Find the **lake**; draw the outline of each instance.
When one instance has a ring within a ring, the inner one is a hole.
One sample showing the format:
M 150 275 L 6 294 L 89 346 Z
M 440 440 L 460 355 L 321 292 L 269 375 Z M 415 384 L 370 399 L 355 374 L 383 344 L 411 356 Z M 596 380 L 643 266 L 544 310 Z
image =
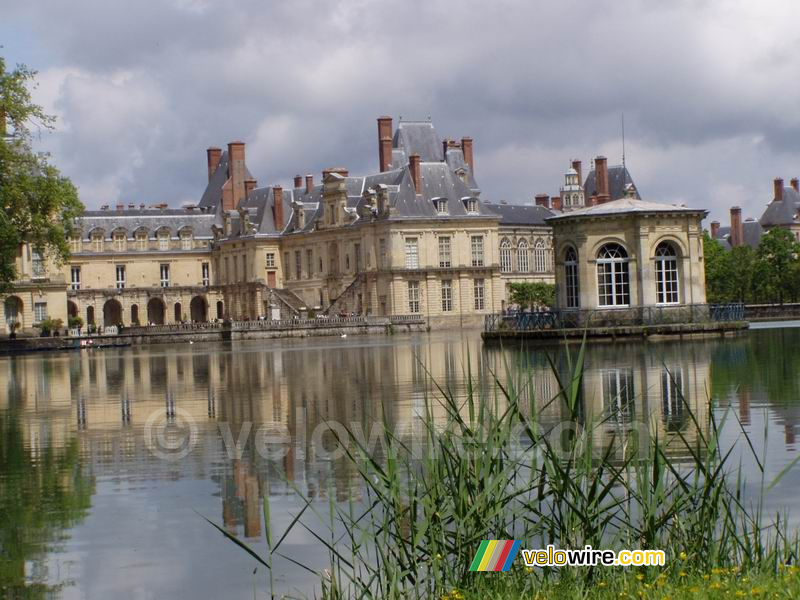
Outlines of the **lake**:
M 559 402 L 547 402 L 559 389 L 546 355 L 564 365 L 563 349 L 484 348 L 477 332 L 439 332 L 431 334 L 169 345 L 0 358 L 0 517 L 0 596 L 56 598 L 241 598 L 266 597 L 266 572 L 204 520 L 203 515 L 265 554 L 262 497 L 268 494 L 274 534 L 278 538 L 303 504 L 295 489 L 311 499 L 323 517 L 330 503 L 361 497 L 357 474 L 338 446 L 334 422 L 362 428 L 367 441 L 374 425 L 383 423 L 412 440 L 429 409 L 436 423 L 443 418 L 437 385 L 462 398 L 467 386 L 467 368 L 479 387 L 492 394 L 491 377 L 515 380 L 521 365 L 533 376 L 524 379 L 525 393 L 544 424 L 555 426 L 564 414 Z M 644 423 L 662 439 L 694 439 L 710 430 L 712 420 L 723 421 L 722 445 L 735 448 L 755 494 L 763 479 L 741 431 L 750 432 L 756 452 L 764 463 L 766 486 L 797 456 L 797 423 L 800 418 L 800 327 L 756 329 L 734 338 L 679 342 L 597 344 L 588 348 L 582 401 L 588 413 L 604 416 L 593 442 L 599 445 L 624 437 L 634 423 Z M 317 570 L 326 567 L 326 553 L 308 530 L 296 526 L 282 543 L 282 552 Z M 308 592 L 313 584 L 306 572 L 284 559 L 275 560 L 278 590 Z M 770 511 L 791 507 L 800 482 L 800 467 L 794 468 L 766 495 Z M 669 450 L 678 461 L 686 447 L 672 443 Z

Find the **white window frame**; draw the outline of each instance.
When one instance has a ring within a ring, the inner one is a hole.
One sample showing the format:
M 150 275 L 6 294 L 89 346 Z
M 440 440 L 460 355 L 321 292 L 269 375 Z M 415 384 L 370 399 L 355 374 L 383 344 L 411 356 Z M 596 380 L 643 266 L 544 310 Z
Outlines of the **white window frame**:
M 162 288 L 166 288 L 170 287 L 170 265 L 166 263 L 162 263 L 160 266 L 160 284 Z
M 419 237 L 405 237 L 405 269 L 419 269 Z
M 601 247 L 598 253 L 597 266 L 598 306 L 610 308 L 630 306 L 630 285 L 629 258 L 627 252 L 623 246 L 614 242 L 610 242 Z
M 473 279 L 474 310 L 481 311 L 485 310 L 485 280 L 481 278 Z
M 471 265 L 474 267 L 484 267 L 484 235 L 472 235 L 470 240 L 471 256 Z
M 580 288 L 579 279 L 578 256 L 577 251 L 572 247 L 568 247 L 565 253 L 565 262 L 564 260 L 565 276 L 566 308 L 570 309 L 576 309 L 580 307 Z
M 210 264 L 207 262 L 203 262 L 201 265 L 201 273 L 202 285 L 207 288 L 210 284 Z
M 275 266 L 275 253 L 273 252 L 267 252 L 266 255 L 265 259 L 266 267 L 269 268 L 274 268 Z
M 441 280 L 441 288 L 442 310 L 444 312 L 452 312 L 453 308 L 452 299 L 452 280 Z
M 70 269 L 70 288 L 73 290 L 81 290 L 81 266 L 76 265 L 72 265 Z
M 533 254 L 534 256 L 534 271 L 540 273 L 547 272 L 549 269 L 548 251 L 543 241 L 540 239 L 535 242 Z
M 40 323 L 48 318 L 48 302 L 34 302 L 34 323 Z
M 528 244 L 526 240 L 520 240 L 518 244 L 517 255 L 517 271 L 523 273 L 528 273 L 530 268 L 530 253 Z
M 420 313 L 420 288 L 419 281 L 408 281 L 408 301 L 409 313 L 414 314 Z
M 656 303 L 662 305 L 676 305 L 680 303 L 680 296 L 678 262 L 677 252 L 674 246 L 668 242 L 661 242 L 656 249 L 655 265 L 656 287 Z
M 439 236 L 438 239 L 439 265 L 440 268 L 451 268 L 452 264 L 452 249 L 451 236 Z
M 116 289 L 124 289 L 126 286 L 126 269 L 125 265 L 115 265 L 115 273 Z
M 511 244 L 509 240 L 503 239 L 500 245 L 500 269 L 502 273 L 508 273 L 512 272 L 512 263 Z

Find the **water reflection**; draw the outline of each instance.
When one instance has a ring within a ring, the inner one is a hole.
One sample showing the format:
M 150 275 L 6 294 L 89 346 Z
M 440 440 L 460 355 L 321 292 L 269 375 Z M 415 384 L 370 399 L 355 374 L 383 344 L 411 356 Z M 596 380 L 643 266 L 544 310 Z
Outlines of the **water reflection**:
M 447 422 L 438 386 L 463 399 L 467 388 L 467 369 L 486 395 L 495 393 L 490 384 L 493 372 L 520 385 L 524 397 L 546 428 L 561 422 L 569 413 L 556 397 L 560 386 L 544 351 L 537 349 L 485 349 L 477 336 L 422 335 L 411 337 L 315 340 L 121 349 L 0 360 L 2 447 L 0 545 L 3 555 L 2 585 L 19 587 L 33 579 L 35 557 L 59 552 L 52 544 L 87 514 L 95 477 L 114 483 L 108 495 L 124 495 L 128 489 L 141 490 L 161 510 L 171 509 L 170 531 L 180 532 L 201 527 L 191 506 L 184 507 L 168 495 L 151 498 L 180 481 L 206 482 L 203 490 L 216 518 L 231 532 L 251 540 L 263 536 L 262 498 L 290 497 L 295 486 L 311 498 L 343 501 L 361 493 L 356 471 L 345 457 L 321 459 L 314 451 L 313 431 L 326 420 L 359 425 L 368 433 L 375 422 L 409 433 L 429 407 L 438 426 Z M 622 461 L 636 434 L 634 424 L 643 423 L 664 442 L 675 460 L 688 456 L 688 447 L 709 430 L 709 393 L 724 407 L 731 406 L 745 424 L 755 424 L 752 412 L 755 406 L 767 406 L 781 430 L 786 447 L 794 451 L 797 405 L 800 330 L 754 332 L 734 340 L 683 343 L 594 345 L 589 349 L 580 401 L 582 419 L 602 422 L 591 438 L 598 451 L 610 445 Z M 144 439 L 145 423 L 155 412 L 174 425 L 179 411 L 187 411 L 199 429 L 198 441 L 187 458 L 175 462 L 160 460 L 150 453 Z M 212 542 L 171 559 L 193 563 L 195 594 L 209 584 L 202 574 L 228 547 L 215 537 Z M 149 564 L 129 569 L 129 578 L 107 581 L 104 589 L 127 590 L 133 577 L 146 582 L 156 567 Z M 250 582 L 241 580 L 250 563 L 242 559 L 241 572 L 228 574 L 227 590 L 249 590 Z M 239 451 L 229 455 L 222 426 L 240 444 Z M 54 586 L 65 582 L 52 573 L 37 578 Z M 260 452 L 259 430 L 267 435 L 269 453 Z M 87 563 L 81 567 L 84 577 L 102 577 Z M 293 542 L 313 555 L 313 539 Z M 321 440 L 326 447 L 335 446 L 336 439 L 328 430 Z M 556 361 L 562 378 L 567 370 L 563 356 Z M 286 578 L 298 586 L 305 576 L 299 573 Z M 275 519 L 290 520 L 288 509 Z M 519 366 L 525 367 L 526 378 L 519 378 Z

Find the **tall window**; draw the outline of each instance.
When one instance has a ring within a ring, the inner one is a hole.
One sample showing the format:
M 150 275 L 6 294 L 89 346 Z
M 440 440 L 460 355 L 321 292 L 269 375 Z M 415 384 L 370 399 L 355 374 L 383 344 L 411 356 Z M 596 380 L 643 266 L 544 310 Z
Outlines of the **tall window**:
M 420 312 L 420 296 L 419 281 L 408 281 L 408 298 L 409 312 L 414 314 Z
M 565 276 L 566 298 L 566 304 L 567 308 L 579 308 L 579 289 L 578 266 L 578 259 L 577 254 L 574 248 L 570 247 L 565 254 Z
M 101 232 L 97 232 L 92 234 L 92 248 L 94 252 L 102 252 L 103 250 L 104 234 Z
M 526 274 L 529 270 L 529 249 L 527 241 L 521 239 L 518 245 L 517 258 L 517 263 L 518 271 Z
M 533 252 L 534 258 L 534 270 L 539 273 L 548 271 L 549 265 L 549 259 L 548 252 L 543 241 L 539 238 L 535 243 Z
M 209 263 L 205 262 L 201 264 L 202 284 L 204 286 L 209 286 L 210 282 L 210 274 Z
M 170 244 L 170 235 L 168 230 L 161 230 L 158 234 L 158 242 L 159 250 L 166 251 L 164 250 L 169 250 Z
M 361 245 L 358 243 L 354 243 L 354 256 L 355 272 L 358 273 L 362 271 L 361 262 Z
M 181 243 L 181 248 L 184 250 L 191 250 L 193 246 L 192 231 L 190 230 L 185 230 L 180 233 Z
M 295 267 L 296 279 L 301 279 L 302 273 L 302 256 L 301 251 L 297 250 L 295 253 Z
M 501 242 L 500 249 L 500 266 L 501 272 L 507 273 L 512 271 L 512 267 L 511 246 L 510 242 L 506 238 Z
M 38 323 L 47 319 L 48 317 L 47 302 L 34 302 L 34 322 Z
M 169 287 L 170 283 L 170 268 L 169 264 L 160 264 L 160 281 L 161 287 L 165 288 Z
M 451 251 L 451 238 L 448 236 L 439 236 L 438 240 L 439 260 L 439 268 L 449 268 L 452 266 Z
M 136 232 L 137 248 L 140 251 L 146 251 L 148 244 L 148 232 L 144 230 L 140 230 Z
M 71 286 L 70 284 L 71 289 L 76 290 L 81 289 L 81 266 L 71 266 Z
M 46 271 L 44 261 L 42 255 L 38 251 L 34 250 L 32 253 L 32 271 L 33 277 L 40 278 L 46 276 Z
M 78 234 L 70 238 L 70 245 L 72 253 L 80 252 L 82 249 L 82 238 Z
M 684 403 L 682 372 L 678 367 L 668 371 L 666 367 L 662 370 L 661 377 L 662 401 L 662 415 L 668 431 L 678 431 L 682 429 L 686 419 Z
M 291 273 L 289 261 L 289 253 L 284 251 L 283 256 L 283 269 L 285 276 L 287 280 L 291 278 Z
M 306 249 L 307 274 L 307 278 L 312 278 L 314 270 L 313 267 L 313 249 Z
M 474 279 L 474 310 L 484 310 L 485 306 L 485 292 L 484 279 Z
M 126 270 L 124 265 L 116 265 L 116 289 L 124 289 L 126 284 Z
M 414 237 L 405 238 L 405 269 L 419 269 L 419 255 L 418 238 Z
M 630 305 L 629 261 L 627 253 L 621 245 L 614 243 L 610 243 L 602 247 L 598 254 L 597 266 L 598 286 L 598 305 L 603 306 L 626 306 Z
M 126 240 L 127 236 L 125 231 L 115 231 L 113 237 L 114 243 L 114 247 L 115 251 L 120 252 L 124 252 L 126 249 Z
M 452 280 L 441 280 L 441 288 L 442 310 L 444 312 L 448 312 L 452 311 Z
M 267 252 L 269 253 L 266 253 L 266 267 L 269 268 L 274 268 L 275 266 L 275 254 L 271 252 Z
M 634 378 L 632 369 L 624 368 L 606 371 L 602 373 L 602 388 L 604 407 L 609 417 L 617 422 L 624 423 L 632 421 L 634 416 Z
M 382 238 L 379 241 L 379 268 L 387 268 L 387 248 L 386 239 Z
M 484 267 L 484 238 L 480 234 L 475 236 L 471 236 L 471 263 L 473 267 Z
M 656 249 L 655 267 L 656 275 L 656 301 L 660 304 L 675 304 L 679 303 L 678 271 L 677 254 L 673 246 L 663 241 Z

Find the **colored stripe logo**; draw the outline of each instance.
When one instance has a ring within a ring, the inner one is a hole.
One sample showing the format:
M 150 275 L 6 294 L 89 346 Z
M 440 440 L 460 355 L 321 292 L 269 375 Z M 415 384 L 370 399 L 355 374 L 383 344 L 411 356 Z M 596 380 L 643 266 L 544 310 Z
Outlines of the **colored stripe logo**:
M 519 550 L 520 545 L 520 541 L 510 540 L 483 540 L 470 566 L 470 571 L 508 571 L 513 561 Z

